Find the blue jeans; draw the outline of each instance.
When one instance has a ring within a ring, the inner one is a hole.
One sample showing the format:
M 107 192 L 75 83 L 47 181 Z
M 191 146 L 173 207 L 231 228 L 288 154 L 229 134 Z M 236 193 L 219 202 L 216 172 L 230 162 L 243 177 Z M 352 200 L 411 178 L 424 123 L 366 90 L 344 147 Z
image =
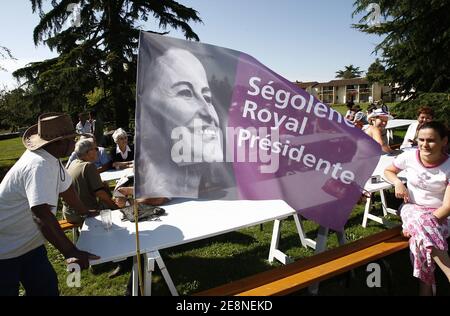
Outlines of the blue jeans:
M 19 283 L 21 283 L 25 289 L 27 296 L 59 296 L 57 275 L 47 257 L 47 252 L 45 246 L 41 246 L 19 257 L 8 259 L 0 260 L 0 296 L 17 296 L 19 293 Z

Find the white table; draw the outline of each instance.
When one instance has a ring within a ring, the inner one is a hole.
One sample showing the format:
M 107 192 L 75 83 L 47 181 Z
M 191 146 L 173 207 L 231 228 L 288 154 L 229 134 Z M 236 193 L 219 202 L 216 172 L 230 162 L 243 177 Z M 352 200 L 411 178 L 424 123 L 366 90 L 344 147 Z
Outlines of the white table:
M 389 142 L 392 138 L 393 140 L 393 130 L 396 128 L 402 127 L 406 127 L 410 125 L 415 122 L 416 122 L 416 120 L 402 119 L 393 119 L 388 121 L 385 128 L 387 133 L 388 140 Z M 368 124 L 364 126 L 365 128 L 369 126 Z
M 408 126 L 413 123 L 417 121 L 416 120 L 404 119 L 393 119 L 388 121 L 386 126 L 385 128 L 389 130 L 401 127 L 405 127 Z
M 124 169 L 118 170 L 113 169 L 105 171 L 101 173 L 100 174 L 102 181 L 106 182 L 107 181 L 116 180 L 121 178 L 124 176 L 133 175 L 133 168 L 128 168 Z
M 368 197 L 366 203 L 363 217 L 362 226 L 366 227 L 368 219 L 370 219 L 382 224 L 389 226 L 391 224 L 384 218 L 388 213 L 393 214 L 397 214 L 397 210 L 387 207 L 384 191 L 393 187 L 393 185 L 383 179 L 384 171 L 387 167 L 391 165 L 395 158 L 395 156 L 385 154 L 381 156 L 379 161 L 373 173 L 372 172 L 372 176 L 379 176 L 382 180 L 378 183 L 371 183 L 370 179 L 365 183 L 364 189 L 370 193 L 370 197 Z M 372 214 L 370 214 L 370 210 L 372 201 L 372 197 L 375 192 L 380 192 L 381 201 L 383 212 L 383 217 L 376 216 Z M 399 174 L 400 178 L 404 172 L 400 172 Z
M 173 296 L 178 294 L 158 250 L 203 239 L 270 221 L 275 221 L 269 253 L 269 261 L 276 259 L 285 264 L 291 260 L 282 252 L 278 248 L 281 220 L 290 216 L 294 217 L 301 240 L 304 241 L 304 234 L 297 213 L 285 202 L 280 200 L 252 201 L 243 200 L 239 201 L 196 201 L 173 202 L 162 207 L 166 210 L 166 215 L 161 217 L 157 220 L 139 222 L 140 252 L 145 255 L 144 268 L 145 294 L 151 295 L 151 276 L 156 261 Z M 134 223 L 121 221 L 121 214 L 118 210 L 112 213 L 113 225 L 111 231 L 105 231 L 102 225 L 100 217 L 87 218 L 81 230 L 77 245 L 79 249 L 98 255 L 101 259 L 89 262 L 93 265 L 110 261 L 117 261 L 124 258 L 136 255 L 136 246 L 135 242 L 136 234 Z M 133 293 L 137 295 L 137 268 L 134 264 L 133 271 Z
M 386 127 L 385 127 L 387 131 L 388 140 L 392 140 L 393 138 L 393 130 L 396 128 L 403 127 L 407 127 L 413 123 L 417 121 L 416 120 L 402 119 L 394 119 L 388 121 Z

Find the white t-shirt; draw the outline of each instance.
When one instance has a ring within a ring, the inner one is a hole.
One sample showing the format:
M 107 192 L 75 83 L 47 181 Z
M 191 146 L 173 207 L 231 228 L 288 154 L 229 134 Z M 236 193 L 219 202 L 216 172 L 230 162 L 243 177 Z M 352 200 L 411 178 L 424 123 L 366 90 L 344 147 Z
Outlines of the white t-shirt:
M 125 160 L 126 160 L 128 156 L 128 152 L 131 152 L 131 150 L 129 146 L 127 145 L 125 152 L 124 154 L 120 149 L 118 145 L 116 147 L 116 153 L 121 155 L 122 159 Z
M 425 167 L 422 163 L 419 156 L 419 150 L 411 150 L 398 155 L 393 163 L 395 167 L 401 170 L 406 170 L 407 185 L 410 199 L 410 203 L 416 204 L 421 206 L 437 208 L 442 206 L 444 196 L 447 185 L 450 185 L 450 160 L 448 157 L 445 161 L 438 165 L 430 167 Z
M 416 135 L 415 136 L 416 132 L 419 122 L 417 121 L 411 124 L 410 124 L 408 128 L 403 141 L 400 147 L 400 149 L 412 147 L 411 141 L 410 143 L 409 140 L 414 140 Z
M 32 217 L 31 207 L 43 204 L 54 206 L 52 210 L 55 215 L 59 193 L 66 191 L 70 186 L 72 181 L 71 177 L 56 158 L 41 148 L 40 150 L 32 151 L 27 150 L 16 163 L 8 172 L 0 185 L 0 259 L 6 259 L 18 257 L 44 244 L 45 239 Z
M 80 134 L 88 133 L 92 133 L 92 126 L 90 122 L 89 121 L 85 121 L 84 125 L 79 122 L 77 123 L 76 128 L 76 132 Z

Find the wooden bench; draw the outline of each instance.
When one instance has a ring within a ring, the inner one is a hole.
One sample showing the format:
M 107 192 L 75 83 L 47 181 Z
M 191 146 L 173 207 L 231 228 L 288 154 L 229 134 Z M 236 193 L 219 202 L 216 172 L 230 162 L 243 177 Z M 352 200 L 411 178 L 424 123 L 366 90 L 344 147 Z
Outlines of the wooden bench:
M 408 247 L 408 240 L 401 236 L 401 227 L 398 226 L 342 246 L 324 252 L 307 258 L 301 259 L 293 263 L 270 270 L 214 288 L 194 294 L 196 296 L 228 296 L 232 295 L 241 296 L 261 296 L 286 295 L 324 280 L 351 270 L 355 268 L 392 254 Z
M 65 231 L 71 229 L 77 228 L 80 227 L 79 225 L 70 223 L 67 220 L 63 219 L 64 220 L 59 220 L 59 224 L 62 230 Z
M 78 233 L 77 228 L 81 226 L 76 224 L 70 223 L 64 219 L 61 220 L 59 220 L 59 224 L 62 230 L 65 231 L 71 229 L 72 229 L 73 241 L 76 241 L 78 237 Z

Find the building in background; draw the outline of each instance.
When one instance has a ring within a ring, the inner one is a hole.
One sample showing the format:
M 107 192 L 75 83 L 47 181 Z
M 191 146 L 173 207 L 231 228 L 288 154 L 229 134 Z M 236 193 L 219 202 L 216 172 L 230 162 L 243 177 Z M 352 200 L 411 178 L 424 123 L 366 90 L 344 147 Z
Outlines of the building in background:
M 366 78 L 354 78 L 350 79 L 338 79 L 320 83 L 315 81 L 309 82 L 302 82 L 296 81 L 295 84 L 304 90 L 313 95 L 326 104 L 343 104 L 350 100 L 356 103 L 366 103 L 381 99 L 386 102 L 400 101 L 400 98 L 391 93 L 392 88 L 378 83 L 369 84 Z

